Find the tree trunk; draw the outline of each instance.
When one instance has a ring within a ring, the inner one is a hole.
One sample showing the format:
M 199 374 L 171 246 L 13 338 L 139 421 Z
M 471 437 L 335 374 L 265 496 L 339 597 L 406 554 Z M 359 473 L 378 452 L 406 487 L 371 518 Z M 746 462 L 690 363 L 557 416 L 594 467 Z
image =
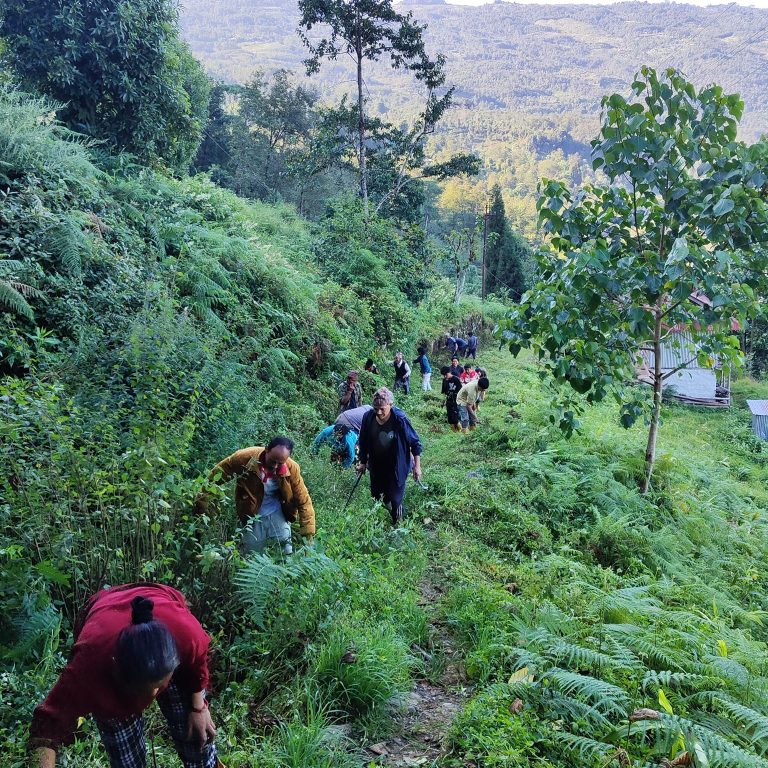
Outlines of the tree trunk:
M 357 60 L 358 111 L 358 135 L 360 186 L 361 195 L 363 202 L 365 220 L 369 218 L 369 208 L 367 184 L 366 156 L 365 147 L 365 131 L 364 110 L 362 64 L 363 55 L 361 45 L 358 45 L 356 52 Z
M 459 303 L 463 294 L 467 270 L 457 268 L 456 273 L 456 280 L 454 300 L 455 305 Z
M 656 446 L 662 401 L 662 390 L 663 382 L 661 333 L 662 329 L 661 308 L 657 305 L 655 313 L 653 348 L 654 358 L 653 383 L 653 406 L 650 423 L 645 459 L 644 475 L 640 490 L 642 494 L 646 494 L 649 490 L 656 453 Z

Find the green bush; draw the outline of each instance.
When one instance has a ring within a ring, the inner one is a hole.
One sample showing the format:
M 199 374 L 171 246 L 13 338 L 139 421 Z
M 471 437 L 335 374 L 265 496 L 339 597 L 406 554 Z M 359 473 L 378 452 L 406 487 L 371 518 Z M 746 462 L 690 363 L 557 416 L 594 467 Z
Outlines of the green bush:
M 452 753 L 466 762 L 471 761 L 480 768 L 527 768 L 533 764 L 546 768 L 554 768 L 559 763 L 552 763 L 537 756 L 536 742 L 540 740 L 543 729 L 542 723 L 526 709 L 518 707 L 520 703 L 511 692 L 508 685 L 496 684 L 486 688 L 466 705 L 456 718 L 448 734 L 448 740 Z

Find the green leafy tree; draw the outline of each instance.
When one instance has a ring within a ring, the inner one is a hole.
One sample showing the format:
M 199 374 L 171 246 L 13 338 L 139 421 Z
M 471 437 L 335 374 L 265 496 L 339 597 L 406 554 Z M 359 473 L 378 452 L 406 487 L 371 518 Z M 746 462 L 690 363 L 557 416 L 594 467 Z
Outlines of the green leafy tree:
M 491 202 L 488 214 L 487 230 L 490 236 L 486 248 L 486 289 L 487 293 L 506 292 L 515 300 L 519 300 L 525 289 L 523 263 L 530 258 L 530 250 L 524 240 L 512 231 L 505 214 L 505 208 L 500 185 L 495 184 L 491 191 Z
M 267 188 L 275 190 L 280 186 L 280 177 L 285 175 L 284 157 L 287 152 L 307 142 L 315 121 L 314 109 L 318 99 L 317 93 L 299 84 L 292 84 L 289 71 L 279 70 L 274 73 L 272 80 L 268 82 L 263 73 L 258 70 L 242 91 L 240 99 L 240 113 L 254 139 L 260 146 L 264 161 L 260 170 Z
M 146 159 L 161 159 L 178 168 L 188 166 L 202 137 L 207 112 L 208 82 L 201 67 L 178 36 L 176 3 L 169 0 L 4 0 L 0 8 L 0 35 L 6 42 L 8 59 L 25 86 L 35 88 L 62 103 L 59 116 L 69 127 Z
M 300 36 L 312 55 L 305 62 L 309 74 L 318 72 L 323 59 L 336 59 L 341 52 L 351 56 L 356 66 L 357 100 L 357 154 L 360 188 L 366 219 L 369 214 L 369 203 L 366 141 L 367 131 L 365 110 L 363 64 L 387 56 L 394 69 L 404 69 L 413 73 L 417 80 L 425 84 L 429 93 L 423 123 L 430 130 L 450 103 L 451 91 L 438 98 L 434 91 L 445 83 L 445 57 L 439 54 L 433 61 L 426 53 L 422 36 L 425 26 L 414 21 L 412 13 L 404 15 L 395 11 L 392 0 L 299 0 L 300 22 Z M 327 35 L 318 41 L 310 40 L 308 33 L 317 25 L 327 25 Z M 417 133 L 411 138 L 416 139 L 423 129 L 416 129 Z
M 691 340 L 688 347 L 679 351 L 685 364 L 738 366 L 742 355 L 732 327 L 758 309 L 755 287 L 764 282 L 768 260 L 765 249 L 753 247 L 768 237 L 766 210 L 766 167 L 756 149 L 735 141 L 744 102 L 736 95 L 727 95 L 716 85 L 697 91 L 678 71 L 668 70 L 661 76 L 645 66 L 634 80 L 630 99 L 615 94 L 603 100 L 602 131 L 592 145 L 594 169 L 601 169 L 611 183 L 570 191 L 562 182 L 545 182 L 538 203 L 541 226 L 549 236 L 549 248 L 541 253 L 542 278 L 509 315 L 502 331 L 515 355 L 525 346 L 533 347 L 547 372 L 593 402 L 602 400 L 611 389 L 621 394 L 623 381 L 632 379 L 643 349 L 649 354 L 653 388 L 642 491 L 648 491 L 654 463 L 664 381 L 672 373 L 662 371 L 662 348 L 672 329 L 685 327 Z M 629 427 L 644 411 L 639 401 L 623 398 L 622 423 Z M 561 410 L 561 427 L 568 433 L 578 425 L 572 409 Z
M 315 92 L 294 82 L 289 72 L 279 69 L 269 80 L 258 70 L 246 86 L 217 85 L 213 88 L 206 131 L 194 165 L 196 170 L 209 172 L 214 180 L 243 196 L 261 199 L 282 199 L 294 201 L 302 214 L 324 212 L 327 198 L 342 189 L 354 187 L 353 171 L 349 163 L 346 118 L 338 109 L 319 107 Z
M 233 87 L 222 83 L 216 83 L 211 88 L 206 127 L 193 164 L 192 172 L 209 172 L 213 180 L 224 187 L 233 188 L 234 159 L 232 155 L 232 137 L 242 121 L 227 108 L 227 99 L 232 96 Z
M 444 239 L 446 247 L 445 253 L 454 277 L 454 303 L 458 305 L 464 293 L 467 275 L 469 270 L 478 260 L 478 247 L 481 242 L 483 229 L 482 224 L 482 218 L 478 217 L 471 224 L 449 231 Z
M 349 162 L 349 144 L 344 123 L 344 115 L 336 108 L 319 107 L 316 111 L 314 124 L 301 144 L 292 146 L 286 153 L 285 159 L 287 172 L 296 185 L 296 201 L 300 214 L 305 215 L 312 208 L 325 210 L 328 198 L 337 196 L 340 189 L 345 190 L 354 187 L 354 171 Z M 334 184 L 332 188 L 327 187 L 329 183 Z
M 368 192 L 376 215 L 392 217 L 400 221 L 413 224 L 420 220 L 421 209 L 425 200 L 425 185 L 430 180 L 442 181 L 453 177 L 478 175 L 480 168 L 480 158 L 474 154 L 458 153 L 441 162 L 428 162 L 426 151 L 426 138 L 433 131 L 425 129 L 424 114 L 415 127 L 396 126 L 377 117 L 367 118 L 366 167 L 369 173 Z M 344 143 L 352 150 L 352 155 L 356 155 L 355 138 L 358 111 L 356 105 L 348 106 L 345 98 L 334 110 L 338 127 L 336 135 L 337 142 Z

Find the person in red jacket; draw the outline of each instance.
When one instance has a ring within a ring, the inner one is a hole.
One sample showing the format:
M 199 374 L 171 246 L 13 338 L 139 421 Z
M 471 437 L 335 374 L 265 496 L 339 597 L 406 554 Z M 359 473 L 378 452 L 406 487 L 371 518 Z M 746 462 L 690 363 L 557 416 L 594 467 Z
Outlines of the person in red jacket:
M 209 681 L 207 659 L 210 638 L 189 610 L 182 594 L 173 588 L 158 584 L 132 584 L 103 590 L 89 600 L 75 627 L 75 642 L 69 661 L 46 699 L 34 710 L 28 745 L 37 755 L 38 768 L 54 768 L 58 748 L 73 743 L 79 718 L 91 714 L 95 719 L 112 768 L 143 768 L 146 764 L 146 746 L 142 713 L 156 699 L 169 726 L 178 754 L 185 768 L 215 768 L 218 762 L 214 740 L 216 731 L 207 707 L 205 692 Z

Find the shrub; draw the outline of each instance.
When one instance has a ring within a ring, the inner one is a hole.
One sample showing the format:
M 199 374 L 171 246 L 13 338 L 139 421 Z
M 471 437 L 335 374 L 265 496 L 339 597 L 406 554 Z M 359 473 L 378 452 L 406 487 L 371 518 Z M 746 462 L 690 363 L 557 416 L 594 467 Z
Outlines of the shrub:
M 545 768 L 556 765 L 538 757 L 535 747 L 544 726 L 529 710 L 518 708 L 520 704 L 507 685 L 497 684 L 486 688 L 466 705 L 456 718 L 448 734 L 448 742 L 453 753 L 465 762 L 472 761 L 483 768 L 528 768 L 534 760 L 536 765 Z

